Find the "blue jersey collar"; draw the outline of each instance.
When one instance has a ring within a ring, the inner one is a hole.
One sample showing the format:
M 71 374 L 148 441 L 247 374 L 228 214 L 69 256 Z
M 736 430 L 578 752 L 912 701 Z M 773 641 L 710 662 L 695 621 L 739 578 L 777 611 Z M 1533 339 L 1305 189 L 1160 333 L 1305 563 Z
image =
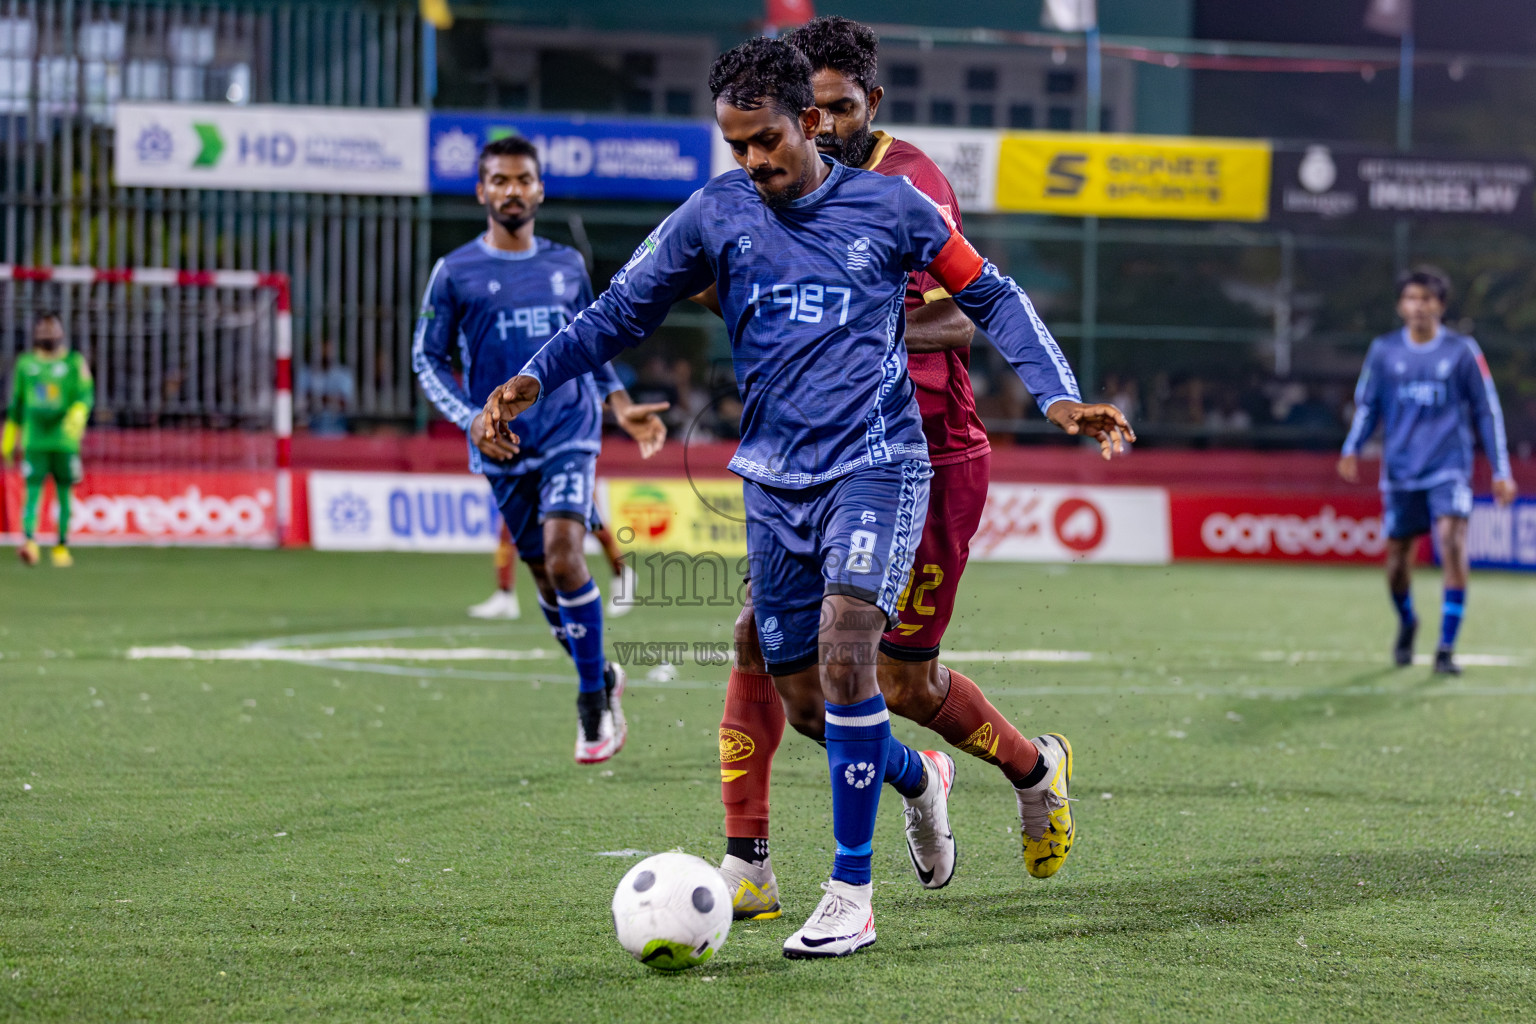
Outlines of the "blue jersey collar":
M 822 154 L 818 154 L 824 163 L 828 164 L 830 169 L 828 175 L 818 187 L 810 193 L 801 196 L 787 204 L 787 208 L 803 208 L 814 205 L 825 199 L 845 170 L 845 166 Z
M 1403 342 L 1408 349 L 1413 352 L 1426 352 L 1431 351 L 1438 347 L 1446 336 L 1447 333 L 1443 324 L 1429 341 L 1422 343 L 1414 342 L 1410 335 L 1408 329 L 1405 325 L 1400 331 Z
M 476 239 L 476 244 L 482 254 L 501 260 L 514 261 L 527 260 L 537 255 L 540 250 L 542 239 L 536 237 L 532 248 L 525 251 L 510 251 L 498 249 L 488 245 L 483 234 Z

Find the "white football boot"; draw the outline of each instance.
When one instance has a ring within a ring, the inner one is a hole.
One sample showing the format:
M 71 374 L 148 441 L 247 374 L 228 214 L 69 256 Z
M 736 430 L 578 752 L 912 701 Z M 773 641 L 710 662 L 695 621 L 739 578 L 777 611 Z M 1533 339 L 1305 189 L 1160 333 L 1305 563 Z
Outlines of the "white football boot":
M 941 889 L 953 878 L 957 857 L 957 846 L 950 827 L 947 811 L 947 799 L 955 777 L 955 763 L 949 755 L 936 751 L 923 751 L 920 756 L 926 761 L 927 785 L 922 793 L 911 799 L 903 798 L 907 844 L 914 869 L 921 884 L 928 889 Z
M 622 711 L 621 700 L 627 685 L 627 674 L 622 666 L 611 661 L 605 663 L 604 675 L 607 692 L 609 711 L 612 717 L 616 739 L 615 753 L 624 746 L 627 736 L 627 722 Z
M 574 757 L 578 764 L 594 764 L 604 762 L 616 754 L 622 746 L 622 740 L 616 735 L 612 711 L 606 708 L 601 714 L 597 738 L 590 740 L 586 739 L 585 732 L 579 721 Z
M 521 615 L 519 603 L 515 592 L 498 590 L 485 601 L 470 607 L 467 612 L 470 617 L 478 619 L 503 620 L 518 620 Z
M 783 951 L 786 958 L 803 959 L 847 956 L 871 945 L 877 940 L 872 909 L 872 884 L 854 885 L 831 878 L 822 885 L 825 895 L 804 926 L 784 941 Z
M 625 563 L 620 574 L 614 578 L 605 610 L 605 617 L 616 618 L 627 614 L 635 608 L 637 580 L 633 567 Z
M 733 900 L 733 920 L 766 920 L 779 918 L 782 912 L 779 900 L 777 882 L 769 859 L 765 858 L 761 865 L 729 854 L 724 857 L 719 869 Z
M 608 707 L 601 712 L 597 737 L 589 741 L 579 721 L 577 738 L 575 746 L 575 760 L 582 764 L 595 764 L 608 760 L 622 749 L 627 738 L 627 725 L 621 709 L 621 699 L 626 683 L 626 676 L 621 666 L 608 661 L 605 668 L 605 677 L 607 684 Z

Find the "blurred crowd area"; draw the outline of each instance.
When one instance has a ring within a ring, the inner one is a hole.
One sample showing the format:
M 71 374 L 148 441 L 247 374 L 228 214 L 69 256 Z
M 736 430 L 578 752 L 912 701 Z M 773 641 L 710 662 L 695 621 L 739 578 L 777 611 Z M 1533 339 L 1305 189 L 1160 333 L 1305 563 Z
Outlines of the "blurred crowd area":
M 1144 444 L 1165 447 L 1333 450 L 1342 442 L 1354 415 L 1353 380 L 1302 375 L 1280 378 L 1257 365 L 1237 363 L 1230 374 L 1160 371 L 1143 374 L 1107 371 L 1089 397 L 1117 405 L 1135 423 Z M 668 353 L 664 344 L 661 352 L 631 354 L 614 362 L 618 373 L 635 402 L 669 402 L 670 408 L 663 415 L 673 439 L 699 442 L 739 440 L 742 406 L 729 361 Z M 984 342 L 976 344 L 970 356 L 970 373 L 977 409 L 995 444 L 1063 442 L 1000 354 Z M 355 392 L 352 370 L 337 359 L 335 345 L 325 345 L 320 361 L 297 372 L 295 395 L 301 429 L 318 436 L 409 433 L 407 425 L 354 418 Z M 1495 373 L 1500 386 L 1512 454 L 1525 459 L 1536 451 L 1536 369 L 1534 353 L 1524 350 Z M 448 422 L 435 419 L 426 424 L 430 433 L 456 433 Z

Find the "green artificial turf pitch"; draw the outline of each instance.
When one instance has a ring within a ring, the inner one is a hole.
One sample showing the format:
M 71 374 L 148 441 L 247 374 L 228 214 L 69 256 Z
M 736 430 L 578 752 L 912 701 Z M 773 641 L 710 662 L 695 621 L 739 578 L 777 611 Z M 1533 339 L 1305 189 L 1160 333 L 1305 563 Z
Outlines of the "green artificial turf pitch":
M 682 848 L 715 860 L 721 851 L 715 736 L 725 673 L 689 662 L 663 684 L 632 672 L 629 747 L 607 766 L 572 763 L 574 686 L 562 660 L 376 661 L 359 651 L 339 662 L 128 660 L 133 646 L 333 648 L 338 646 L 552 648 L 524 576 L 520 623 L 474 624 L 462 614 L 490 585 L 486 558 L 277 552 L 82 549 L 71 571 L 0 566 L 0 1017 L 13 1020 L 483 1020 L 594 1021 L 1528 1020 L 1536 1018 L 1536 784 L 1531 755 L 1536 717 L 1536 579 L 1476 575 L 1461 649 L 1491 660 L 1455 681 L 1384 667 L 1393 625 L 1379 570 L 1198 565 L 1155 568 L 972 565 L 947 649 L 1083 651 L 1089 661 L 958 662 L 1026 732 L 1063 731 L 1076 747 L 1079 842 L 1058 877 L 1038 882 L 1022 871 L 1013 798 L 996 769 L 961 755 L 951 811 L 962 859 L 955 882 L 939 893 L 918 888 L 903 845 L 899 801 L 887 792 L 875 838 L 877 945 L 847 961 L 786 962 L 779 945 L 814 906 L 831 860 L 829 793 L 821 750 L 787 734 L 775 768 L 773 852 L 787 910 L 783 920 L 736 926 L 715 962 L 674 977 L 650 972 L 626 956 L 613 939 L 607 903 L 633 852 Z M 609 629 L 614 641 L 724 641 L 731 608 L 641 608 Z M 1424 652 L 1439 614 L 1436 581 L 1419 577 Z M 899 721 L 898 737 L 932 747 L 931 734 Z

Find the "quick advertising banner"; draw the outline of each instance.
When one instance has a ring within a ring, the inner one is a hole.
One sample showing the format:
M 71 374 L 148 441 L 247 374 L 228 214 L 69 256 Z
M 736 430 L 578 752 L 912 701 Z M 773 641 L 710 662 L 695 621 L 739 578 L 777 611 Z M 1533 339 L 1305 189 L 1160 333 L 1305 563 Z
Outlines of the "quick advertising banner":
M 88 465 L 84 482 L 75 488 L 70 527 L 70 543 L 108 543 L 112 544 L 274 546 L 277 541 L 275 478 L 271 472 L 170 470 L 149 472 L 91 470 Z M 19 532 L 24 486 L 18 473 L 4 474 L 5 523 L 8 531 Z M 39 538 L 48 543 L 57 533 L 58 503 L 51 488 L 40 509 Z
M 427 119 L 424 111 L 274 105 L 176 104 L 119 102 L 116 107 L 114 177 L 119 186 L 137 186 L 385 195 L 422 195 L 427 191 L 426 143 Z
M 1455 218 L 1526 224 L 1536 218 L 1533 184 L 1536 180 L 1536 166 L 1524 159 L 1442 158 L 1376 151 L 1337 150 L 1326 145 L 1312 145 L 1299 150 L 1279 150 L 1274 153 L 1272 216 L 1277 221 L 1311 223 L 1404 217 Z
M 984 561 L 1066 562 L 1083 561 L 1130 564 L 1167 564 L 1171 559 L 1169 540 L 1169 497 L 1166 489 L 1143 487 L 1086 487 L 994 483 L 990 489 L 980 526 L 971 543 L 971 558 Z
M 473 195 L 478 177 L 478 152 L 487 141 L 511 135 L 527 137 L 539 149 L 546 195 L 554 199 L 582 199 L 683 201 L 711 177 L 711 135 L 719 135 L 713 124 L 581 119 L 546 115 L 498 115 L 475 113 L 433 113 L 430 124 L 430 185 L 433 193 Z
M 1522 499 L 1506 507 L 1500 507 L 1490 498 L 1475 499 L 1469 525 L 1469 552 L 1473 568 L 1536 571 L 1536 500 Z
M 1160 218 L 1240 221 L 1264 221 L 1269 207 L 1271 151 L 1268 141 L 1256 140 L 1034 132 L 1015 132 L 1002 135 L 997 175 L 996 210 L 1003 211 L 1120 218 Z
M 314 471 L 308 474 L 308 496 L 312 547 L 321 550 L 409 551 L 432 552 L 490 552 L 495 549 L 502 521 L 487 480 L 482 476 L 466 474 L 369 473 Z

